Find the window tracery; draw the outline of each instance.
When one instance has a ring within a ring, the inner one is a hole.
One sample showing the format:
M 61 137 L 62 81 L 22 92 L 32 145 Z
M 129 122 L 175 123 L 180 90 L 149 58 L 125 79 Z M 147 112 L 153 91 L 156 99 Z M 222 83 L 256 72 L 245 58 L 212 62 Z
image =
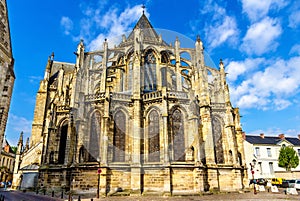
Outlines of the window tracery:
M 159 116 L 157 111 L 154 110 L 150 112 L 149 117 L 148 136 L 148 154 L 149 152 L 148 161 L 151 162 L 158 162 L 160 159 L 160 142 L 159 129 L 160 131 L 159 122 Z
M 121 111 L 118 111 L 115 116 L 114 121 L 114 130 L 113 143 L 114 147 L 113 156 L 113 161 L 116 162 L 124 162 L 125 160 L 125 146 L 126 128 L 126 118 L 125 114 Z
M 176 109 L 172 114 L 171 119 L 173 120 L 171 121 L 172 127 L 172 134 L 171 138 L 173 146 L 173 152 L 174 160 L 177 161 L 185 161 L 185 147 L 184 128 L 184 122 L 182 112 L 178 109 Z

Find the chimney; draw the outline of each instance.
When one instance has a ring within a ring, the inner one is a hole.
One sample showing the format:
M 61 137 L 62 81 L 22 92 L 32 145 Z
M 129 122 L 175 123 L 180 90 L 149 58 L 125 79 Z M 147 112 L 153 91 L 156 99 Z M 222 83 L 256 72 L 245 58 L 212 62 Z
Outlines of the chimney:
M 281 139 L 284 139 L 285 138 L 284 134 L 279 134 L 279 136 L 277 136 Z
M 264 138 L 264 133 L 260 133 L 260 136 L 263 140 Z

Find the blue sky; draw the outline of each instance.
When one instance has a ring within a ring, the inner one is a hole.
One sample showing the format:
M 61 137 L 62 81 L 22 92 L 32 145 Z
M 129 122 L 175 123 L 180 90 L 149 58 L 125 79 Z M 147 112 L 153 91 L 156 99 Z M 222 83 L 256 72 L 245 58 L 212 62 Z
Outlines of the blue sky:
M 242 126 L 246 134 L 257 134 L 276 135 L 283 133 L 289 136 L 297 136 L 300 132 L 300 38 L 300 0 L 234 0 L 230 1 L 220 0 L 194 0 L 190 1 L 168 0 L 163 1 L 153 0 L 140 1 L 78 0 L 56 0 L 46 1 L 32 0 L 20 1 L 8 0 L 8 7 L 10 23 L 13 53 L 15 60 L 15 67 L 16 79 L 6 132 L 7 139 L 13 146 L 17 143 L 20 132 L 24 131 L 26 137 L 30 136 L 36 95 L 39 85 L 39 81 L 43 78 L 45 66 L 49 55 L 54 52 L 56 61 L 75 62 L 74 50 L 82 37 L 87 47 L 91 50 L 101 47 L 105 37 L 112 44 L 116 37 L 131 30 L 143 12 L 140 5 L 145 4 L 146 8 L 145 12 L 154 28 L 159 28 L 173 31 L 183 35 L 194 41 L 199 33 L 207 53 L 216 64 L 223 59 L 227 73 L 227 80 L 230 86 L 231 99 L 234 107 L 240 108 Z

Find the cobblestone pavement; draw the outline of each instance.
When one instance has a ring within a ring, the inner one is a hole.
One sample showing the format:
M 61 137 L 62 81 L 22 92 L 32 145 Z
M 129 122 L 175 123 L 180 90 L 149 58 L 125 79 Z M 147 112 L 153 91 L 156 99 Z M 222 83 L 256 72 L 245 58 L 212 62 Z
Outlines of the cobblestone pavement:
M 262 200 L 267 201 L 281 201 L 285 200 L 292 201 L 299 201 L 300 199 L 300 195 L 286 195 L 283 191 L 283 190 L 279 193 L 258 192 L 254 196 L 253 192 L 239 193 L 229 193 L 225 194 L 225 193 L 211 195 L 193 196 L 175 196 L 171 197 L 149 196 L 134 197 L 130 196 L 115 196 L 97 199 L 93 197 L 93 201 L 182 201 L 180 200 L 187 201 L 210 201 L 214 200 L 221 201 L 232 201 L 236 200 L 251 201 L 258 201 Z M 81 199 L 81 201 L 89 201 L 92 199 Z M 79 199 L 74 197 L 73 201 L 77 201 Z
M 285 200 L 290 201 L 300 201 L 300 191 L 298 195 L 286 195 L 281 188 L 279 193 L 263 192 L 258 192 L 254 196 L 253 191 L 244 193 L 223 193 L 211 195 L 191 196 L 174 196 L 170 197 L 154 196 L 115 196 L 100 198 L 81 198 L 80 201 L 92 201 L 90 200 L 97 201 L 182 201 L 210 201 L 214 200 L 221 201 L 233 201 L 237 200 L 250 201 L 261 201 L 259 200 L 268 201 L 281 201 Z M 2 192 L 0 190 L 0 194 L 5 195 L 6 198 L 5 201 L 55 201 L 53 200 L 62 201 L 69 201 L 67 196 L 62 199 L 58 198 L 59 196 L 55 196 L 56 198 L 51 198 L 51 196 L 36 195 L 34 192 L 28 192 L 24 193 L 19 191 L 10 191 Z M 73 196 L 71 201 L 78 201 L 78 196 Z
M 0 200 L 7 201 L 61 201 L 61 199 L 49 197 L 49 196 L 36 195 L 32 193 L 26 193 L 19 191 L 8 191 L 1 189 L 0 190 Z

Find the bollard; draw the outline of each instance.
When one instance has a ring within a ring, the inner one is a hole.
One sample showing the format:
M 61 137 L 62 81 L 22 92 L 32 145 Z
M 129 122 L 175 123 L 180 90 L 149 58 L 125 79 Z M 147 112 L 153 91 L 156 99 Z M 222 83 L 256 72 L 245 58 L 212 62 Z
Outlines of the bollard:
M 78 197 L 78 201 L 81 201 L 81 196 L 79 195 Z
M 61 193 L 61 199 L 63 199 L 64 195 L 63 190 Z
M 91 198 L 91 201 L 93 201 L 93 198 Z
M 52 191 L 52 197 L 54 197 L 54 191 Z
M 46 189 L 43 189 L 43 193 L 45 196 L 46 193 Z
M 38 194 L 38 187 L 36 190 L 36 194 Z

